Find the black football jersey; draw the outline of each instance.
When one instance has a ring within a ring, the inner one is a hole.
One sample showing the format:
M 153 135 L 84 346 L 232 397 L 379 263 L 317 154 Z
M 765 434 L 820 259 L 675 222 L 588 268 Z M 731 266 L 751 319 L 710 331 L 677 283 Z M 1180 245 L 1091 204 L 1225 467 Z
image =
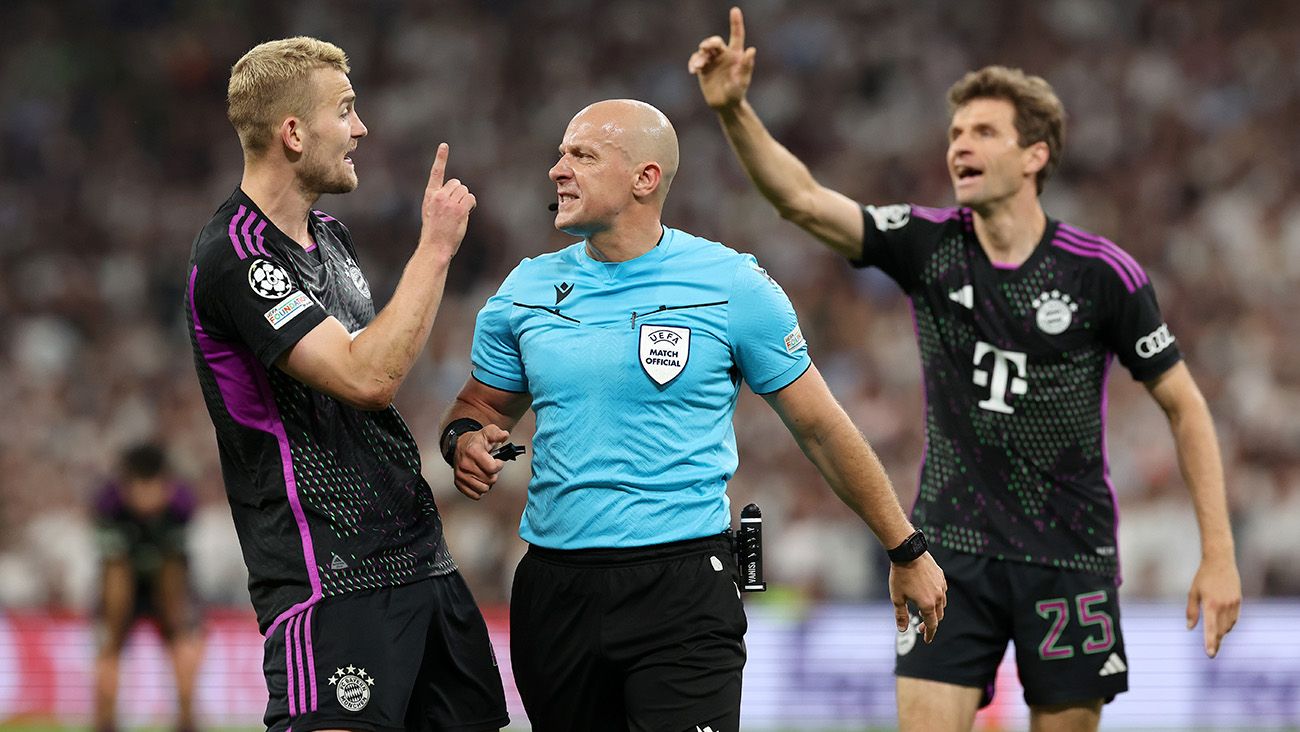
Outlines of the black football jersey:
M 913 520 L 935 543 L 952 550 L 1113 576 L 1118 576 L 1116 498 L 1109 479 L 1105 444 L 1106 380 L 1114 356 L 1137 378 L 1147 382 L 1179 362 L 1180 353 L 1163 319 L 1146 273 L 1130 255 L 1108 240 L 1050 218 L 1042 239 L 1026 261 L 1014 269 L 992 263 L 977 240 L 970 209 L 937 209 L 903 204 L 863 208 L 865 230 L 862 254 L 854 266 L 878 266 L 901 286 L 912 304 L 924 378 L 926 447 Z
M 188 274 L 186 308 L 197 373 L 216 433 L 225 485 L 250 578 L 250 593 L 263 632 L 322 598 L 357 590 L 402 584 L 456 570 L 444 542 L 440 518 L 425 480 L 416 443 L 396 408 L 363 412 L 294 380 L 274 365 L 278 358 L 330 315 L 355 334 L 375 317 L 375 309 L 346 226 L 318 210 L 310 213 L 309 228 L 316 246 L 307 251 L 276 228 L 241 190 L 236 190 L 195 239 Z

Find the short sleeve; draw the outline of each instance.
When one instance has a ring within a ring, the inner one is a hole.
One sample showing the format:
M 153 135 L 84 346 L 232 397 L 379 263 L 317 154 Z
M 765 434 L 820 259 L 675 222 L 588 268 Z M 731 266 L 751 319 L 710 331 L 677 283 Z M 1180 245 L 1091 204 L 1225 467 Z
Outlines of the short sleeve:
M 857 267 L 877 267 L 888 275 L 905 291 L 911 291 L 919 281 L 923 263 L 941 228 L 950 222 L 959 222 L 961 215 L 959 209 L 933 209 L 905 204 L 880 206 L 866 205 L 861 208 L 864 219 L 864 234 L 862 254 L 850 262 Z
M 511 316 L 513 312 L 513 285 L 518 272 L 517 268 L 504 281 L 496 294 L 491 297 L 477 315 L 471 354 L 473 378 L 491 387 L 510 392 L 528 392 L 528 384 L 517 338 L 511 326 Z
M 1109 347 L 1136 380 L 1147 381 L 1158 377 L 1182 359 L 1175 338 L 1161 315 L 1154 289 L 1149 281 L 1136 288 L 1131 289 L 1117 277 L 1112 277 L 1107 288 L 1108 315 L 1104 322 L 1102 336 Z
M 263 365 L 269 367 L 286 351 L 329 316 L 322 306 L 297 285 L 288 267 L 274 259 L 262 257 L 237 258 L 231 255 L 202 260 L 193 273 L 194 281 L 192 292 L 197 324 L 207 335 L 220 339 L 241 342 L 249 348 Z
M 745 381 L 756 394 L 769 394 L 784 388 L 801 376 L 812 364 L 793 306 L 782 288 L 760 267 L 752 256 L 745 255 L 746 262 L 738 267 L 733 282 L 728 311 L 728 331 L 735 360 Z

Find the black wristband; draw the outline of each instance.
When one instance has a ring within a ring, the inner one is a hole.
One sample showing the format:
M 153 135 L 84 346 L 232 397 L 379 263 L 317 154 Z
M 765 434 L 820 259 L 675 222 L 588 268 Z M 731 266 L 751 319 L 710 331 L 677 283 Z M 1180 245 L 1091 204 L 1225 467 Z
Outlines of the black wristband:
M 897 547 L 890 549 L 887 553 L 891 562 L 895 564 L 903 564 L 915 560 L 924 554 L 928 549 L 928 544 L 924 535 L 921 530 L 917 529 L 910 535 Z
M 440 439 L 440 451 L 445 461 L 454 468 L 453 462 L 457 443 L 460 435 L 464 433 L 481 430 L 484 426 L 475 420 L 468 418 L 458 418 L 449 423 L 442 433 Z

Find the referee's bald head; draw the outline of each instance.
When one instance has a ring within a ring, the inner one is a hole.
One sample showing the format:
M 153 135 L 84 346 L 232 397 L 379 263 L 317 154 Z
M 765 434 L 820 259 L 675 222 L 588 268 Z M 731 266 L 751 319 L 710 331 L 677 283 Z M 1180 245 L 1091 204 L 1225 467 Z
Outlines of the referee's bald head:
M 657 108 L 642 101 L 630 99 L 613 99 L 593 103 L 577 113 L 570 123 L 570 128 L 582 124 L 589 124 L 601 128 L 608 143 L 621 150 L 633 167 L 646 163 L 654 163 L 661 169 L 661 182 L 656 192 L 660 201 L 665 198 L 679 165 L 679 150 L 676 132 L 668 118 Z

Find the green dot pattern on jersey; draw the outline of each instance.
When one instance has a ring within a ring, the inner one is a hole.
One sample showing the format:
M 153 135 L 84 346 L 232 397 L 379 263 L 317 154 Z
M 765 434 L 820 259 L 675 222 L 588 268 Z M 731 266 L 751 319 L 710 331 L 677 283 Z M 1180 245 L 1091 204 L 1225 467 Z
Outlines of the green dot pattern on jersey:
M 990 547 L 991 538 L 977 528 L 985 521 L 976 518 L 995 507 L 982 504 L 981 492 L 1006 491 L 1001 504 L 1015 526 L 1065 529 L 1047 506 L 1070 487 L 1060 481 L 1070 479 L 1071 466 L 1096 465 L 1103 459 L 1103 429 L 1101 408 L 1108 351 L 1099 337 L 1073 340 L 1074 345 L 1053 354 L 1030 356 L 1027 393 L 1014 395 L 1014 414 L 989 411 L 971 402 L 965 413 L 969 429 L 951 437 L 943 436 L 934 411 L 948 409 L 950 405 L 927 403 L 927 461 L 914 515 L 917 523 L 947 549 L 983 554 L 1001 548 L 1007 554 L 1050 565 L 1105 574 L 1115 571 L 1116 557 L 1072 552 L 1051 557 L 1025 552 L 1023 547 Z M 941 401 L 949 394 L 969 394 L 972 364 L 968 363 L 981 335 L 968 319 L 951 315 L 946 303 L 938 305 L 920 296 L 913 297 L 919 348 L 926 369 L 930 400 Z M 1066 291 L 1077 308 L 1070 330 L 1099 331 L 1094 304 L 1075 284 L 1065 288 L 1058 280 L 1062 264 L 1054 254 L 1047 253 L 1028 269 L 995 284 L 1008 307 L 994 316 L 1010 319 L 1012 343 L 997 346 L 1015 352 L 1018 332 L 1037 344 L 1042 337 L 1035 324 L 1035 300 L 1045 292 Z M 927 260 L 921 274 L 925 288 L 950 287 L 973 280 L 969 271 L 969 245 L 958 235 L 942 241 Z M 1005 462 L 1005 485 L 981 485 L 979 454 L 997 453 Z M 1071 530 L 1078 531 L 1097 517 L 1083 516 Z M 948 358 L 960 365 L 956 372 L 941 365 Z M 964 516 L 968 525 L 962 526 L 954 516 Z M 1090 539 L 1095 530 L 1086 526 Z

